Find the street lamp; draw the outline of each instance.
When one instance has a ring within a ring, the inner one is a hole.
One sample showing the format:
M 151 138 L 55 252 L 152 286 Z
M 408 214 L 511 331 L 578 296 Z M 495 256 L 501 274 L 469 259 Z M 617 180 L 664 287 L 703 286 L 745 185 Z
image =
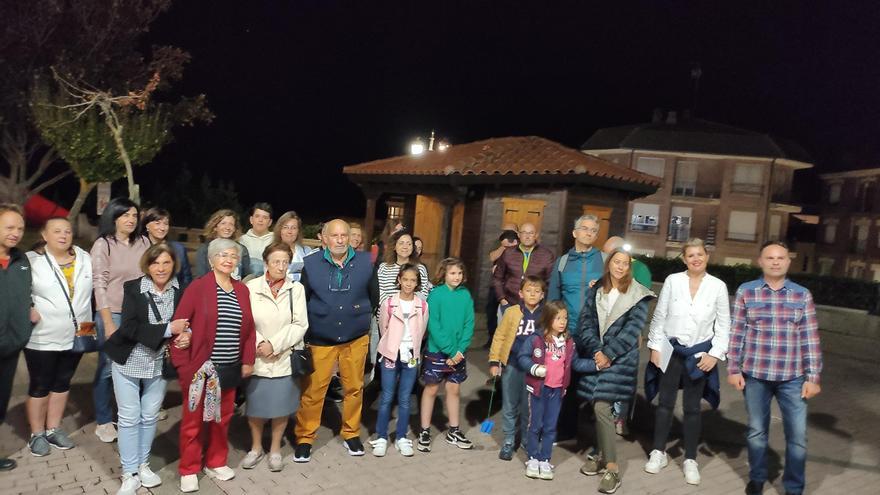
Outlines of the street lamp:
M 424 144 L 420 138 L 416 138 L 415 140 L 411 142 L 410 147 L 410 154 L 415 155 L 420 155 L 425 152 L 425 148 Z

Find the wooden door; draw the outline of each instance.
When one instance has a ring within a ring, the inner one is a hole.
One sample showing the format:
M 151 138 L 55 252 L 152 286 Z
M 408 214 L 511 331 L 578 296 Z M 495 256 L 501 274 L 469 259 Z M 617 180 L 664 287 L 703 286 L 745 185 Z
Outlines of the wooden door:
M 514 223 L 518 228 L 525 223 L 531 223 L 536 227 L 536 231 L 540 233 L 544 209 L 547 201 L 516 198 L 502 198 L 503 211 L 502 218 L 502 224 L 498 228 L 507 223 Z
M 613 208 L 591 205 L 583 205 L 583 214 L 595 215 L 599 220 L 599 231 L 594 245 L 601 249 L 604 244 L 609 237 L 610 221 Z
M 452 213 L 451 235 L 449 256 L 460 257 L 461 255 L 461 246 L 463 227 L 465 205 L 462 200 L 454 205 Z
M 420 237 L 423 242 L 423 253 L 421 258 L 423 263 L 430 267 L 435 267 L 443 254 L 445 246 L 442 245 L 444 238 L 442 234 L 445 227 L 443 223 L 444 209 L 443 204 L 438 200 L 428 196 L 418 195 L 416 199 L 415 216 L 413 231 L 415 236 Z

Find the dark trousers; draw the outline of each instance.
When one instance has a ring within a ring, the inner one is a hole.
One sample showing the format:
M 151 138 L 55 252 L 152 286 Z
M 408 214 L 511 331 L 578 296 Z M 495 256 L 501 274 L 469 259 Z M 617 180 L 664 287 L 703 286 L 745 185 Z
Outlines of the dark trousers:
M 4 356 L 0 356 L 0 425 L 5 421 L 8 405 L 10 400 L 20 351 L 16 351 Z
M 556 426 L 562 401 L 563 388 L 542 387 L 540 396 L 529 393 L 529 416 L 527 449 L 529 457 L 541 461 L 549 461 L 552 453 L 552 447 L 556 437 Z
M 493 287 L 492 287 L 491 283 L 488 291 L 486 307 L 485 308 L 488 336 L 488 341 L 491 342 L 492 340 L 498 324 L 497 312 L 499 303 Z
M 686 459 L 696 459 L 697 448 L 701 429 L 701 418 L 700 405 L 706 381 L 705 376 L 693 381 L 687 374 L 683 356 L 673 355 L 665 372 L 661 378 L 659 390 L 659 400 L 655 415 L 654 449 L 665 452 L 669 433 L 674 415 L 673 412 L 680 384 L 683 391 L 683 431 Z

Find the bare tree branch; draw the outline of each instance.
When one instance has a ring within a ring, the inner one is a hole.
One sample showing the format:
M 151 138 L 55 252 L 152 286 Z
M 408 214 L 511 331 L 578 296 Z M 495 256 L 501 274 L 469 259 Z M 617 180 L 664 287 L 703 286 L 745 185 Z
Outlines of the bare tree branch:
M 28 194 L 26 195 L 25 199 L 27 199 L 43 190 L 48 187 L 58 182 L 69 175 L 73 174 L 73 169 L 67 169 L 37 186 L 29 190 Z

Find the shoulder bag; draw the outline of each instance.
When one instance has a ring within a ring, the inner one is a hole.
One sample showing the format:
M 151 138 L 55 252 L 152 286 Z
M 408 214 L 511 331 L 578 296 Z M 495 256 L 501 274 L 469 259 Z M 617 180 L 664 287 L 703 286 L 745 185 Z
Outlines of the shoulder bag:
M 170 346 L 172 343 L 173 337 L 164 345 L 164 351 L 162 369 L 162 377 L 167 380 L 176 379 L 178 378 L 178 373 L 172 362 L 170 354 Z M 162 322 L 162 318 L 158 308 L 151 294 L 148 291 L 145 295 L 150 307 L 154 313 L 157 321 Z
M 293 377 L 298 378 L 310 375 L 314 372 L 314 367 L 312 355 L 310 348 L 307 343 L 303 349 L 292 349 L 290 358 L 291 360 L 291 373 Z M 294 311 L 292 301 L 292 287 L 289 291 L 289 301 L 291 317 L 291 323 L 293 323 L 293 319 Z
M 99 348 L 97 330 L 94 322 L 85 322 L 79 323 L 69 295 L 67 290 L 67 286 L 58 274 L 47 252 L 43 254 L 50 269 L 55 277 L 61 288 L 69 307 L 70 315 L 74 329 L 74 338 L 72 352 L 77 353 L 85 353 L 96 352 Z

